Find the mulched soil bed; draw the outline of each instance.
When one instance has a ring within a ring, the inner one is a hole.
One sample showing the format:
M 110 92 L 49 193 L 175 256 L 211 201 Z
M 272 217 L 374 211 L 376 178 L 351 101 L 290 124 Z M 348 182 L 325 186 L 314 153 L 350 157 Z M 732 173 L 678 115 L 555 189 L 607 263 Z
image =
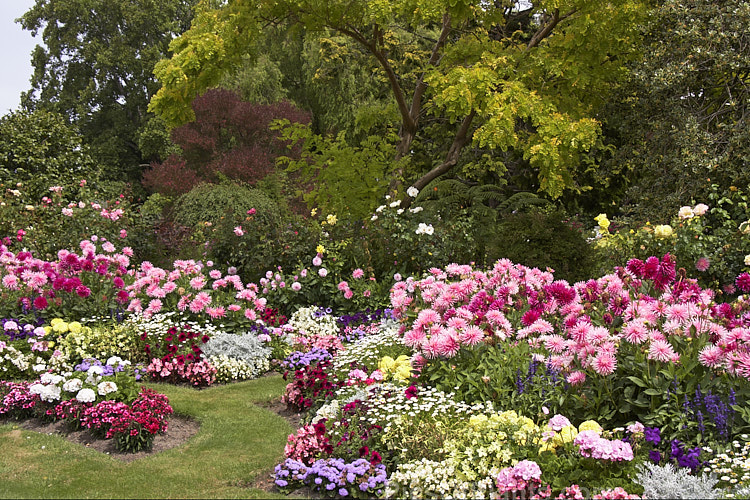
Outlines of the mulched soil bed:
M 124 462 L 129 462 L 173 448 L 183 444 L 198 432 L 200 426 L 197 421 L 178 415 L 172 415 L 168 421 L 169 425 L 166 432 L 156 436 L 151 450 L 134 453 L 126 453 L 120 452 L 116 449 L 114 440 L 110 439 L 104 440 L 95 437 L 89 429 L 73 431 L 62 421 L 47 423 L 37 419 L 28 419 L 18 422 L 19 426 L 25 429 L 46 434 L 58 434 L 70 441 L 109 455 Z M 0 423 L 8 423 L 13 421 L 8 419 L 0 419 Z

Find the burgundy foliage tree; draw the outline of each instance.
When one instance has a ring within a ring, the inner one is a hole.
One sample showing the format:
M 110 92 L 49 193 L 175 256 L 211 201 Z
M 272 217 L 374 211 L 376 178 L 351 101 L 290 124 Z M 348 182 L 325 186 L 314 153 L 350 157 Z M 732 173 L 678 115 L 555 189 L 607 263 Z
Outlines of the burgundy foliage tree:
M 291 122 L 308 124 L 311 116 L 287 101 L 264 105 L 245 102 L 234 92 L 222 89 L 212 89 L 194 100 L 192 104 L 196 117 L 194 121 L 172 130 L 172 140 L 182 148 L 182 155 L 173 154 L 162 163 L 154 162 L 144 176 L 143 183 L 147 189 L 169 195 L 178 195 L 189 191 L 200 182 L 217 182 L 221 176 L 253 186 L 259 181 L 275 171 L 275 160 L 278 155 L 290 155 L 285 144 L 277 138 L 278 134 L 268 128 L 273 120 L 286 118 Z

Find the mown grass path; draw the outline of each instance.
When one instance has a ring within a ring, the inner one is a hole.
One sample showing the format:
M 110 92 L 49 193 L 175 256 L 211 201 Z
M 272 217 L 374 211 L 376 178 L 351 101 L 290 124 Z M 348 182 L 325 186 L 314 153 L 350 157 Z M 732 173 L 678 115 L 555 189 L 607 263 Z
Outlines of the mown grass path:
M 269 401 L 282 393 L 285 383 L 279 375 L 255 380 L 198 390 L 161 384 L 150 384 L 152 388 L 167 395 L 176 413 L 199 420 L 201 426 L 199 432 L 184 445 L 128 463 L 73 443 L 58 435 L 49 435 L 25 430 L 13 422 L 0 425 L 0 498 L 283 498 L 251 486 L 263 474 L 267 474 L 282 457 L 286 438 L 292 430 L 287 421 L 270 411 L 255 404 Z

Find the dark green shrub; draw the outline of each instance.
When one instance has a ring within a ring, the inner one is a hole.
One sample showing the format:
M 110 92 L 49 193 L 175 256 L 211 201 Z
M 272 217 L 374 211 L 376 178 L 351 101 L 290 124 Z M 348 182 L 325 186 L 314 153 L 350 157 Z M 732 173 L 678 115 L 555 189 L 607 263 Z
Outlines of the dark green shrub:
M 223 218 L 232 218 L 236 215 L 246 215 L 251 208 L 256 210 L 256 218 L 260 223 L 277 224 L 281 221 L 281 213 L 277 205 L 261 191 L 231 182 L 219 184 L 200 184 L 184 195 L 179 198 L 175 204 L 174 219 L 176 223 L 190 227 L 201 225 L 209 227 L 219 224 Z
M 548 267 L 554 269 L 556 279 L 566 279 L 571 283 L 593 277 L 594 256 L 581 227 L 562 212 L 557 210 L 551 211 L 533 210 L 528 213 L 518 213 L 507 216 L 498 224 L 496 232 L 488 243 L 486 260 L 493 261 L 499 258 L 507 258 L 516 263 L 543 269 Z
M 192 246 L 200 251 L 197 257 L 213 261 L 220 266 L 234 266 L 245 279 L 256 280 L 270 270 L 277 270 L 279 266 L 289 270 L 294 267 L 314 248 L 317 237 L 302 218 L 293 214 L 286 208 L 278 204 L 259 190 L 230 182 L 219 184 L 201 184 L 179 198 L 175 204 L 173 220 L 175 225 L 192 228 Z

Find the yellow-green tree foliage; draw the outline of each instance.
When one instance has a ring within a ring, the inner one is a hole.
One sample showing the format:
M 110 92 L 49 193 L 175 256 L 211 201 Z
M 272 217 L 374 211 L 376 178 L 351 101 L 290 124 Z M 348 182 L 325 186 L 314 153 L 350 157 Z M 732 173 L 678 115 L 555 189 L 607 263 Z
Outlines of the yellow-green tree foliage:
M 203 2 L 190 30 L 172 43 L 173 57 L 158 64 L 155 72 L 162 85 L 149 107 L 175 126 L 192 118 L 189 104 L 194 97 L 219 82 L 222 74 L 237 66 L 245 54 L 252 53 L 254 41 L 264 23 L 291 22 L 326 37 L 331 31 L 354 41 L 377 61 L 384 84 L 389 86 L 400 115 L 394 157 L 399 160 L 396 181 L 420 188 L 457 166 L 462 148 L 471 144 L 481 148 L 504 151 L 513 150 L 538 172 L 540 189 L 555 198 L 572 185 L 579 155 L 591 148 L 601 133 L 596 111 L 614 80 L 621 77 L 638 41 L 637 24 L 647 11 L 645 0 L 545 0 L 532 2 L 467 0 L 229 0 L 216 9 Z M 439 156 L 428 165 L 409 163 L 413 142 L 428 119 L 443 119 L 451 132 Z M 491 163 L 501 177 L 503 164 Z

